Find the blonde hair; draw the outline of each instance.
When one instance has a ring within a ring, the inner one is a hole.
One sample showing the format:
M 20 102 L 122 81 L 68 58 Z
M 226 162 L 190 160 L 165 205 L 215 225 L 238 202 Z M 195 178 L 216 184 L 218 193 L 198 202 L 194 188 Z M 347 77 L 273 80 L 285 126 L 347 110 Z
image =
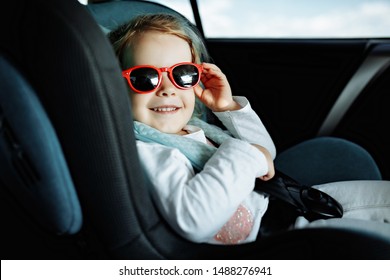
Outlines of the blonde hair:
M 109 38 L 114 48 L 116 54 L 121 64 L 122 68 L 125 67 L 123 59 L 125 52 L 132 48 L 141 35 L 149 31 L 154 31 L 177 36 L 188 42 L 191 50 L 192 58 L 192 62 L 197 63 L 209 60 L 209 56 L 206 48 L 201 36 L 195 26 L 185 18 L 168 14 L 159 13 L 161 14 L 149 14 L 138 16 L 126 24 L 121 26 L 116 30 L 109 34 Z

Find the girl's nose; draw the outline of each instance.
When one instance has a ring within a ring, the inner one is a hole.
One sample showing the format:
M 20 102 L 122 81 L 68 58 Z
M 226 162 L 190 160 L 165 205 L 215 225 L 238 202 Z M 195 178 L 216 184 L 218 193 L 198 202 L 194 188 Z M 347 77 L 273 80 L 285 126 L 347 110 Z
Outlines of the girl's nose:
M 156 93 L 159 96 L 164 97 L 168 97 L 172 95 L 176 95 L 176 88 L 172 82 L 169 78 L 167 73 L 163 73 L 162 75 L 162 79 L 161 84 L 159 88 Z

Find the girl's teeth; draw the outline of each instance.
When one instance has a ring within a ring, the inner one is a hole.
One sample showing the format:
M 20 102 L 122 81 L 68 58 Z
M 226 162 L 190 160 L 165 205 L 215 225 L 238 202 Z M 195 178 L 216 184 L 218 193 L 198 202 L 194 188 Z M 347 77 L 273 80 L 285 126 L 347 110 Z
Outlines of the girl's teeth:
M 152 110 L 162 112 L 172 111 L 176 110 L 176 108 L 155 108 Z

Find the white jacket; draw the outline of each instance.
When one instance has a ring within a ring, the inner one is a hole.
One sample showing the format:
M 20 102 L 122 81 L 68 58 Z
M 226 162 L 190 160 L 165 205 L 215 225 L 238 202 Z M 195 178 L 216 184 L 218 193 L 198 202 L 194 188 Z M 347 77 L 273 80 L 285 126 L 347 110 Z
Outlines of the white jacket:
M 274 144 L 269 134 L 258 116 L 252 109 L 247 99 L 243 97 L 233 97 L 243 108 L 236 111 L 218 112 L 214 113 L 234 137 L 224 142 L 206 164 L 201 172 L 196 173 L 190 162 L 179 150 L 154 143 L 148 143 L 137 141 L 137 147 L 143 166 L 154 186 L 152 193 L 158 207 L 162 214 L 171 226 L 183 237 L 195 242 L 204 242 L 217 244 L 250 242 L 256 239 L 261 220 L 268 206 L 268 198 L 253 191 L 255 178 L 267 174 L 268 166 L 264 155 L 249 143 L 259 144 L 267 149 L 275 159 L 276 152 Z M 229 231 L 239 230 L 242 223 L 232 215 L 242 215 L 242 211 L 250 213 L 250 232 L 243 238 L 234 239 Z M 191 137 L 204 142 L 208 142 L 201 128 L 186 126 L 191 133 L 183 137 Z M 221 228 L 230 220 L 234 223 L 233 229 L 225 226 L 223 232 Z M 222 232 L 222 240 L 215 236 Z M 230 243 L 227 239 L 232 239 Z

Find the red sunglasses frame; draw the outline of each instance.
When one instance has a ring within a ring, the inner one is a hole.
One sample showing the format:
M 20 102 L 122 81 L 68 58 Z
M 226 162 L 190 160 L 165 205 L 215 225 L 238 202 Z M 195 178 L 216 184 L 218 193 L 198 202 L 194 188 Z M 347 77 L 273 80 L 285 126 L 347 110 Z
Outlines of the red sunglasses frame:
M 162 74 L 163 72 L 167 72 L 170 80 L 174 85 L 176 87 L 180 89 L 185 90 L 189 89 L 197 85 L 200 81 L 201 76 L 203 71 L 203 66 L 200 64 L 193 63 L 189 62 L 182 62 L 180 63 L 174 64 L 174 65 L 170 67 L 166 67 L 158 68 L 154 66 L 150 65 L 139 65 L 122 71 L 122 75 L 127 81 L 131 89 L 135 92 L 141 94 L 146 94 L 152 92 L 156 90 L 161 86 L 162 78 Z M 141 68 L 150 68 L 156 70 L 158 74 L 158 83 L 154 89 L 147 91 L 142 91 L 135 88 L 133 86 L 130 80 L 130 76 L 131 72 L 135 70 Z M 183 87 L 177 84 L 173 77 L 172 73 L 173 69 L 182 65 L 190 65 L 194 66 L 198 69 L 199 73 L 198 81 L 192 86 L 190 87 Z

